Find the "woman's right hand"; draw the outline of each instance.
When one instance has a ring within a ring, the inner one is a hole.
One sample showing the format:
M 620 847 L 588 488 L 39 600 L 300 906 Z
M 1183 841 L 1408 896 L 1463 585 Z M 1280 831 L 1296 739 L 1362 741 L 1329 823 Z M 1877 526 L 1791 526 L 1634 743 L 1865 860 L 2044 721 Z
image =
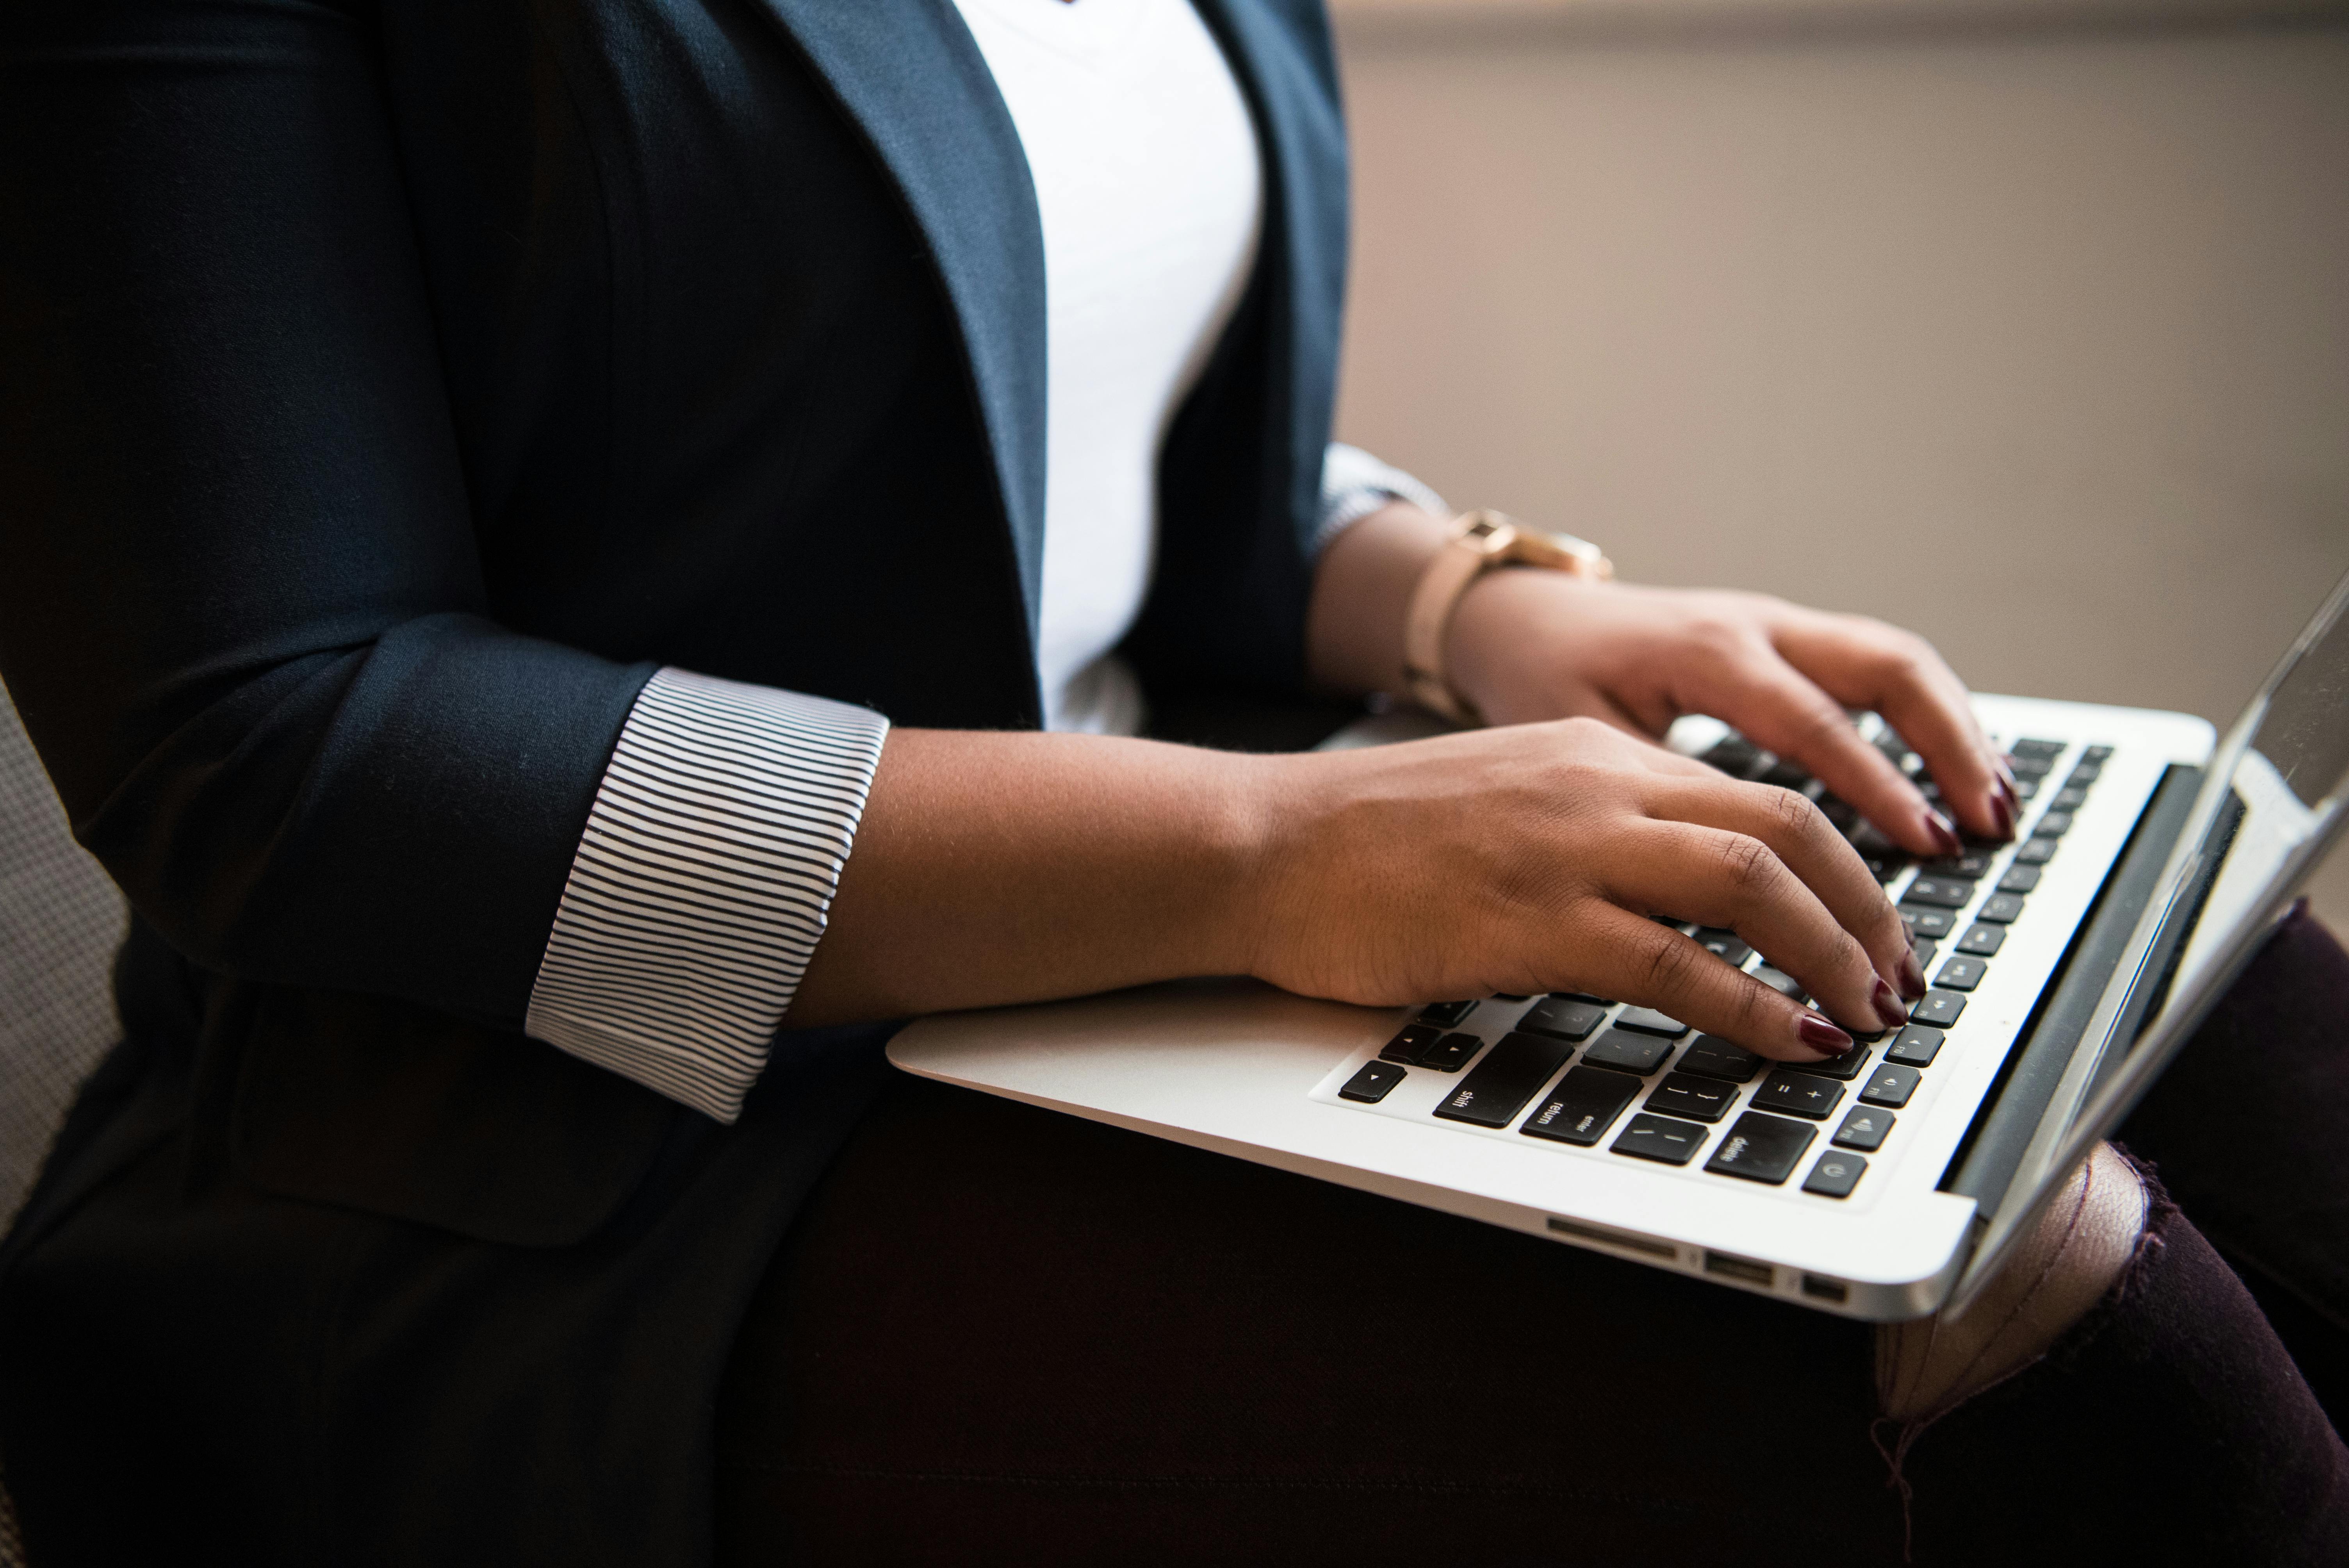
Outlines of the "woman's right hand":
M 1590 718 L 1475 731 L 1387 747 L 1261 759 L 1268 825 L 1250 908 L 1254 975 L 1294 992 L 1376 1006 L 1501 994 L 1576 991 L 1645 1006 L 1770 1057 L 1802 1062 L 1837 1054 L 1850 1043 L 1815 1014 L 1651 917 L 1657 914 L 1732 930 L 1806 988 L 1830 1017 L 1864 1035 L 1898 1026 L 1925 983 L 1903 923 L 1870 872 L 1815 805 L 1795 791 L 1733 779 Z

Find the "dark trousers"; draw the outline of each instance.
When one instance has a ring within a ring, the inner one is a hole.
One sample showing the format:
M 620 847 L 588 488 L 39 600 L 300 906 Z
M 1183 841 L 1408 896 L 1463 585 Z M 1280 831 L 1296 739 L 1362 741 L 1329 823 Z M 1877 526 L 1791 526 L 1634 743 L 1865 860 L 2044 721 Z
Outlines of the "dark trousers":
M 2294 916 L 2124 1133 L 2173 1193 L 2124 1285 L 2038 1363 L 1919 1430 L 1877 1419 L 1868 1326 L 978 1094 L 901 1080 L 840 1159 L 762 1285 L 727 1377 L 719 1415 L 720 1560 L 730 1563 L 2349 1563 L 2349 1456 L 2335 1433 L 2349 1336 L 2349 958 L 2319 925 Z

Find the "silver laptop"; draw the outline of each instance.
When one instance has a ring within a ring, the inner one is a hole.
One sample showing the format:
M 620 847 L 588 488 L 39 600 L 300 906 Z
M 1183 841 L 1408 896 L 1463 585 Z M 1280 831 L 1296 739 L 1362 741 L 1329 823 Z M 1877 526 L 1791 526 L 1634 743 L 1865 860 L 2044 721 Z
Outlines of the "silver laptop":
M 1847 832 L 1909 920 L 1933 985 L 1906 1027 L 1868 1038 L 1840 1060 L 1803 1068 L 1775 1065 L 1651 1011 L 1581 995 L 1458 999 L 1386 1010 L 1304 999 L 1248 980 L 1181 982 L 1057 1004 L 932 1016 L 898 1034 L 888 1056 L 902 1069 L 1853 1317 L 1893 1321 L 1964 1304 L 2095 1141 L 2115 1129 L 2235 977 L 2349 817 L 2349 579 L 2344 579 L 2227 734 L 2182 714 L 1988 695 L 1974 701 L 2028 793 L 2017 841 L 1920 864 L 1904 856 L 1804 775 L 1709 720 L 1682 720 L 1669 743 L 1734 774 L 1806 790 Z M 1683 927 L 1718 954 L 1800 995 L 1731 932 Z M 1415 721 L 1398 715 L 1357 725 L 1332 746 L 1403 738 Z M 1931 793 L 1915 755 L 1870 715 L 1865 731 Z

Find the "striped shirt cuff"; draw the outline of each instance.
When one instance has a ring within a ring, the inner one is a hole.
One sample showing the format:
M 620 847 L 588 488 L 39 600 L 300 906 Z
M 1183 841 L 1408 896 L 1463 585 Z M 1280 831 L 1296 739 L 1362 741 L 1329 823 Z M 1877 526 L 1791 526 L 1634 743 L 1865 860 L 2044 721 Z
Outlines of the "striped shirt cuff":
M 1358 448 L 1333 442 L 1326 449 L 1321 487 L 1321 511 L 1310 549 L 1317 557 L 1339 534 L 1354 522 L 1396 500 L 1407 500 L 1439 517 L 1450 515 L 1444 500 L 1422 480 Z
M 641 691 L 600 785 L 532 993 L 526 1033 L 728 1123 L 737 1118 L 823 929 L 876 765 L 888 722 L 874 712 L 826 699 L 662 668 Z

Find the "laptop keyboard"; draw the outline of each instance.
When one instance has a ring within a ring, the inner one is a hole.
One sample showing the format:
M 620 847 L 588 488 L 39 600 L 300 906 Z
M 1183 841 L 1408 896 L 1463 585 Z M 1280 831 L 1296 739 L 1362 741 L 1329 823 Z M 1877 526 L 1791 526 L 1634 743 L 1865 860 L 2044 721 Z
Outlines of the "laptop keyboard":
M 1865 1037 L 1839 1058 L 1796 1067 L 1774 1063 L 1655 1010 L 1581 994 L 1440 1002 L 1426 1006 L 1337 1091 L 1341 1099 L 1376 1106 L 1415 1074 L 1457 1075 L 1432 1112 L 1441 1120 L 1675 1166 L 1695 1166 L 1708 1175 L 1783 1187 L 1802 1171 L 1801 1192 L 1834 1201 L 1854 1194 L 1935 1065 L 2029 901 L 2110 757 L 2111 748 L 2025 737 L 2007 748 L 2025 814 L 2015 845 L 1971 844 L 1960 854 L 1918 861 L 1899 850 L 1802 771 L 1733 734 L 1701 758 L 1733 776 L 1801 790 L 1820 806 L 1892 893 L 1930 975 L 1930 993 L 1912 1006 L 1906 1026 Z M 1796 1000 L 1806 1001 L 1798 982 L 1763 963 L 1736 934 L 1658 918 Z M 1876 742 L 1932 801 L 1940 795 L 1920 758 L 1888 729 Z M 1505 1027 L 1485 1022 L 1522 1004 Z

